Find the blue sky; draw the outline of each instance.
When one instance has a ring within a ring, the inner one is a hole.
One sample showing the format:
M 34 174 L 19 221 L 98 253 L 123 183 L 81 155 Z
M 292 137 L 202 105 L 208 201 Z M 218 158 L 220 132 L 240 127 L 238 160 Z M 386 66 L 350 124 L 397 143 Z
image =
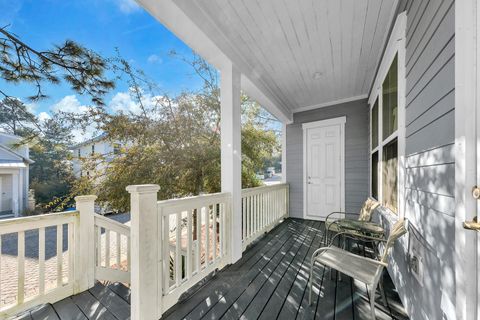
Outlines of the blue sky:
M 131 0 L 0 0 L 0 26 L 10 25 L 9 30 L 17 35 L 28 44 L 37 49 L 47 49 L 69 38 L 107 57 L 115 55 L 115 47 L 118 47 L 123 57 L 130 61 L 132 65 L 145 71 L 148 77 L 156 81 L 164 93 L 174 94 L 184 89 L 197 89 L 201 84 L 200 78 L 194 76 L 190 67 L 168 54 L 171 49 L 187 56 L 191 55 L 191 49 Z M 47 86 L 45 92 L 51 97 L 31 106 L 37 114 L 46 113 L 55 108 L 77 108 L 90 102 L 89 97 L 76 94 L 66 86 Z M 32 94 L 34 87 L 25 85 L 15 86 L 7 84 L 0 79 L 0 84 L 9 94 L 24 98 Z M 107 96 L 107 104 L 114 99 L 119 100 L 128 89 L 127 83 L 118 83 L 116 90 Z
M 146 75 L 157 83 L 161 91 L 154 93 L 174 95 L 185 89 L 194 90 L 199 89 L 202 84 L 201 79 L 193 74 L 191 67 L 177 58 L 169 56 L 171 49 L 188 58 L 192 55 L 191 49 L 153 18 L 132 0 L 0 0 L 0 26 L 9 26 L 8 30 L 37 50 L 50 49 L 53 45 L 62 43 L 68 39 L 73 40 L 105 57 L 115 56 L 115 48 L 119 49 L 123 58 L 127 59 L 134 67 L 145 71 Z M 42 119 L 47 118 L 52 111 L 60 110 L 71 111 L 80 111 L 90 104 L 90 96 L 79 96 L 66 85 L 44 85 L 44 91 L 49 97 L 48 99 L 28 104 L 32 111 Z M 110 110 L 134 110 L 139 108 L 128 93 L 128 83 L 117 83 L 117 87 L 104 98 Z M 28 102 L 25 98 L 35 93 L 35 88 L 31 85 L 14 85 L 6 83 L 0 78 L 0 87 L 9 94 Z M 97 134 L 92 128 L 86 132 L 74 131 L 75 140 L 79 142 Z M 272 128 L 279 129 L 279 123 L 273 123 Z

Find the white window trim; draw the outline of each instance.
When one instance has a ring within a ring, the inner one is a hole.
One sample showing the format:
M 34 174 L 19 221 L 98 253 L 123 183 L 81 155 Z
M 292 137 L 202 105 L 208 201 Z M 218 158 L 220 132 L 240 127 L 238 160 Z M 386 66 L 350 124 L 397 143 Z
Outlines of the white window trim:
M 307 147 L 307 130 L 313 128 L 335 125 L 341 125 L 340 139 L 341 143 L 340 150 L 342 160 L 340 170 L 341 177 L 340 196 L 340 203 L 341 207 L 339 211 L 345 211 L 345 132 L 346 116 L 317 121 L 305 123 L 302 124 L 303 142 L 303 215 L 304 219 L 313 219 L 312 216 L 307 215 Z
M 370 94 L 368 102 L 370 106 L 369 147 L 369 166 L 370 170 L 369 185 L 369 195 L 372 196 L 371 192 L 372 180 L 371 182 L 372 158 L 372 154 L 378 152 L 378 191 L 378 202 L 383 202 L 382 164 L 383 154 L 383 147 L 397 137 L 398 149 L 398 160 L 397 213 L 386 210 L 390 214 L 400 218 L 405 217 L 405 118 L 406 96 L 406 35 L 407 17 L 406 12 L 401 12 L 397 17 L 378 71 L 376 75 L 373 88 Z M 385 139 L 383 139 L 383 104 L 382 85 L 392 63 L 395 57 L 397 54 L 398 64 L 398 105 L 397 109 L 398 115 L 397 131 Z M 378 137 L 379 139 L 378 146 L 372 151 L 372 107 L 378 97 Z

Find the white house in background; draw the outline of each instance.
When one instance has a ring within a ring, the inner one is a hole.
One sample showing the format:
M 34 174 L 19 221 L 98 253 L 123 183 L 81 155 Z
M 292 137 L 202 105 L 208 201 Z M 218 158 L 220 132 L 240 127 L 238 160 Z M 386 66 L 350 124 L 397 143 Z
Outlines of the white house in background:
M 0 132 L 0 216 L 11 215 L 17 216 L 27 209 L 28 203 L 29 177 L 29 165 L 34 162 L 29 158 L 29 146 L 26 144 L 20 144 L 23 138 L 13 135 Z
M 94 155 L 101 155 L 106 158 L 104 159 L 108 162 L 114 159 L 114 157 L 118 155 L 122 146 L 121 142 L 113 142 L 106 138 L 105 133 L 95 137 L 78 144 L 71 147 L 71 149 L 73 156 L 72 164 L 75 176 L 79 178 L 83 176 L 90 176 L 92 173 L 82 168 L 84 160 Z M 100 170 L 103 165 L 99 164 L 95 170 Z

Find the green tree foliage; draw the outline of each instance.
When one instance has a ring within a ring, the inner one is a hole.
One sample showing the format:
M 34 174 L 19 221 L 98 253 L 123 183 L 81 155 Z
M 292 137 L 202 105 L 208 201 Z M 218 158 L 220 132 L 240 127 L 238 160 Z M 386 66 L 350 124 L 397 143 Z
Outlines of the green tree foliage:
M 38 136 L 35 142 L 30 149 L 30 157 L 36 162 L 30 165 L 30 187 L 35 190 L 36 200 L 44 210 L 49 211 L 61 210 L 64 209 L 64 204 L 69 202 L 71 195 L 71 190 L 75 180 L 69 159 L 70 159 L 70 152 L 68 148 L 71 143 L 72 136 L 70 128 L 63 125 L 61 119 L 52 118 L 47 120 L 41 124 L 42 134 Z
M 194 70 L 204 81 L 204 87 L 197 92 L 184 92 L 176 97 L 160 96 L 146 93 L 142 90 L 131 90 L 132 97 L 136 98 L 136 93 L 140 91 L 143 95 L 137 99 L 141 112 L 135 113 L 121 113 L 109 115 L 102 128 L 110 141 L 123 141 L 122 155 L 114 158 L 111 162 L 104 161 L 103 168 L 93 175 L 90 184 L 83 179 L 79 181 L 79 189 L 98 193 L 100 201 L 108 202 L 112 207 L 122 211 L 129 209 L 129 196 L 125 189 L 127 185 L 152 183 L 160 185 L 159 199 L 220 192 L 220 106 L 217 72 L 203 60 L 197 57 L 189 62 Z M 262 169 L 266 158 L 270 157 L 278 148 L 275 131 L 266 129 L 266 120 L 260 117 L 264 112 L 259 105 L 242 94 L 242 187 L 252 187 L 260 185 L 255 173 Z M 99 158 L 87 160 L 85 164 L 92 173 L 94 167 L 99 165 Z
M 104 95 L 110 90 L 114 88 L 114 81 L 105 76 L 109 70 L 115 71 L 114 62 L 106 59 L 73 41 L 67 40 L 62 44 L 46 50 L 34 49 L 4 27 L 0 31 L 0 77 L 5 81 L 16 84 L 32 84 L 32 93 L 27 99 L 36 101 L 49 97 L 43 90 L 45 83 L 52 84 L 67 83 L 74 92 L 84 95 L 89 95 L 94 106 L 89 109 L 89 113 L 81 116 L 101 118 L 105 113 L 104 106 Z M 40 122 L 20 99 L 0 87 L 0 96 L 4 96 L 0 103 L 0 130 L 24 137 L 22 143 L 30 144 L 30 157 L 36 162 L 30 166 L 30 187 L 35 190 L 37 202 L 46 210 L 60 209 L 73 197 L 72 188 L 74 180 L 69 159 L 70 154 L 68 148 L 71 143 L 71 137 L 70 133 L 74 125 L 82 126 L 83 122 L 77 116 L 60 112 L 44 122 Z
M 0 29 L 0 75 L 5 81 L 13 83 L 30 83 L 34 85 L 36 91 L 28 98 L 34 101 L 48 97 L 42 90 L 44 83 L 58 84 L 65 80 L 76 93 L 90 95 L 93 103 L 98 106 L 104 106 L 103 96 L 110 90 L 114 88 L 114 82 L 105 76 L 105 72 L 108 68 L 108 61 L 97 54 L 73 41 L 67 40 L 63 44 L 54 46 L 54 48 L 42 51 L 32 48 L 10 32 L 5 27 Z M 6 97 L 11 97 L 8 93 L 0 89 L 0 94 Z
M 0 127 L 3 131 L 13 133 L 11 134 L 17 135 L 21 134 L 24 135 L 28 132 L 32 132 L 38 129 L 37 118 L 30 112 L 25 104 L 20 100 L 16 98 L 6 97 L 0 101 Z
M 160 195 L 162 199 L 220 191 L 220 103 L 217 71 L 199 57 L 189 60 L 172 53 L 191 66 L 196 75 L 203 79 L 204 87 L 196 92 L 187 91 L 175 97 L 153 94 L 159 90 L 141 71 L 132 69 L 129 63 L 119 56 L 107 59 L 70 40 L 43 51 L 32 48 L 4 28 L 0 28 L 0 77 L 10 83 L 30 83 L 34 89 L 29 99 L 34 101 L 48 97 L 43 88 L 45 83 L 57 84 L 66 82 L 76 93 L 90 95 L 93 105 L 85 112 L 58 112 L 51 120 L 41 123 L 31 114 L 23 103 L 0 88 L 0 96 L 4 97 L 0 106 L 0 125 L 11 132 L 20 133 L 32 143 L 31 156 L 36 162 L 31 167 L 31 186 L 35 188 L 37 199 L 51 207 L 66 205 L 74 195 L 96 192 L 100 199 L 121 210 L 128 210 L 128 195 L 124 188 L 130 184 L 156 183 L 161 186 Z M 242 183 L 245 188 L 260 185 L 254 174 L 263 168 L 264 161 L 277 149 L 276 134 L 273 130 L 265 130 L 269 117 L 258 105 L 242 95 Z M 86 160 L 84 165 L 90 173 L 90 178 L 84 176 L 73 183 L 72 171 L 68 161 L 70 155 L 67 147 L 71 138 L 69 134 L 73 128 L 85 128 L 90 125 L 94 125 L 105 132 L 106 138 L 112 141 L 123 141 L 122 154 L 111 161 L 108 156 L 97 155 Z M 110 73 L 118 80 L 126 80 L 130 87 L 131 96 L 139 106 L 139 112 L 112 112 L 104 107 L 104 95 L 114 87 L 114 82 L 106 76 Z

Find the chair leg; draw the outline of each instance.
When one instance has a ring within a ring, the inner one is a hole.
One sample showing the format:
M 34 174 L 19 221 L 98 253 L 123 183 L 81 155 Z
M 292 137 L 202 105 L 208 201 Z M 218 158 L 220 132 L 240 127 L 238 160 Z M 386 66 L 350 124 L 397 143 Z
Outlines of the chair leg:
M 375 312 L 375 289 L 377 288 L 371 287 L 370 288 L 370 296 L 371 314 L 371 319 L 374 320 L 376 319 Z
M 344 251 L 346 248 L 346 242 L 347 240 L 345 236 L 342 237 L 343 243 L 341 247 Z M 339 281 L 341 282 L 342 280 L 342 275 L 341 271 L 338 270 L 337 272 L 338 280 Z M 339 244 L 340 246 L 340 243 Z
M 314 259 L 312 259 L 311 264 L 309 280 L 309 305 L 313 304 L 312 303 L 312 299 L 313 283 L 313 270 L 315 262 Z
M 382 276 L 379 282 L 379 287 L 382 299 L 384 306 L 388 308 L 388 304 L 384 288 L 383 283 L 383 278 Z

